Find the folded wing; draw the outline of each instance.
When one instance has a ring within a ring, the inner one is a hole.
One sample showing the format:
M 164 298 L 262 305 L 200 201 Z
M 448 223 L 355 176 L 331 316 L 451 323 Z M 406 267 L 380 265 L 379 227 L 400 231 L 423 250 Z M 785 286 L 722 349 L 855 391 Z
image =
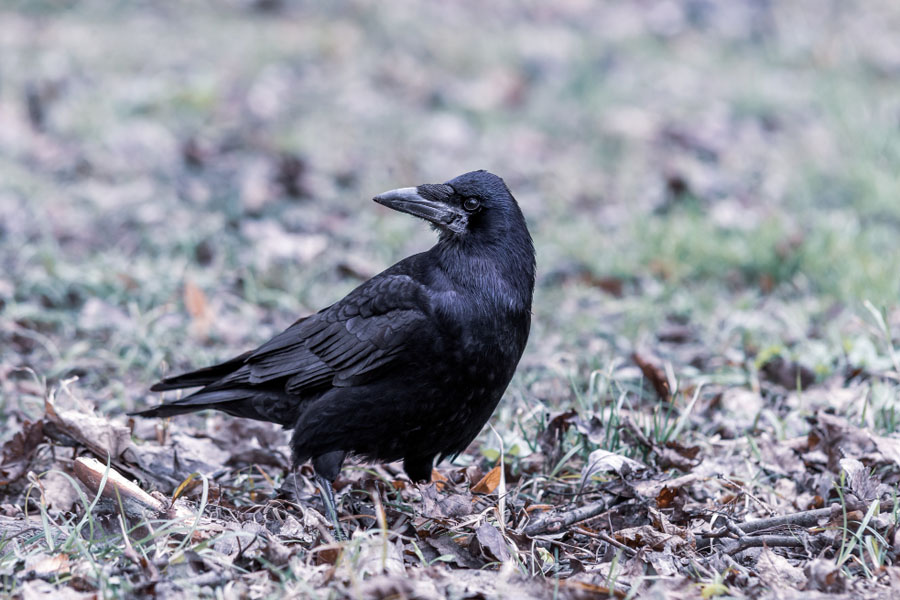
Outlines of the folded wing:
M 316 314 L 298 321 L 257 349 L 222 364 L 161 381 L 151 389 L 159 391 L 204 385 L 202 389 L 184 398 L 171 401 L 138 414 L 149 416 L 166 416 L 210 408 L 216 408 L 235 415 L 292 425 L 303 399 L 316 396 L 330 388 L 361 384 L 379 377 L 410 350 L 412 338 L 430 335 L 434 326 L 430 306 L 422 285 L 406 274 L 386 272 L 361 285 L 341 300 Z

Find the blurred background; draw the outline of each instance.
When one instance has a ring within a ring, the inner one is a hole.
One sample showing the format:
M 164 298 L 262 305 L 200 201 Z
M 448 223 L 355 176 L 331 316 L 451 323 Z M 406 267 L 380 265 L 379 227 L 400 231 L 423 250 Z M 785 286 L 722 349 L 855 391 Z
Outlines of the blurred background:
M 298 317 L 331 303 L 367 277 L 435 240 L 425 224 L 376 206 L 370 199 L 386 189 L 444 180 L 481 167 L 504 177 L 527 216 L 537 246 L 539 270 L 534 333 L 513 393 L 524 400 L 556 405 L 571 400 L 571 385 L 642 346 L 686 338 L 715 359 L 683 358 L 684 373 L 717 373 L 769 350 L 798 357 L 821 377 L 845 363 L 887 360 L 853 333 L 863 301 L 897 309 L 900 274 L 900 5 L 891 1 L 646 0 L 625 2 L 583 0 L 460 2 L 126 2 L 4 2 L 0 10 L 0 365 L 1 410 L 40 410 L 39 384 L 77 375 L 101 410 L 116 411 L 149 402 L 145 388 L 165 372 L 228 357 L 267 338 Z

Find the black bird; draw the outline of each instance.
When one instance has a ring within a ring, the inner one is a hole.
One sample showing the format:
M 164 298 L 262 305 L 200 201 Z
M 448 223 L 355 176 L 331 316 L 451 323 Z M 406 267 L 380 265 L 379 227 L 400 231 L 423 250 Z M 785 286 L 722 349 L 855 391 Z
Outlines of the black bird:
M 310 458 L 335 520 L 332 484 L 348 454 L 386 462 L 402 459 L 405 471 L 413 481 L 430 481 L 435 457 L 455 457 L 470 444 L 494 411 L 514 373 L 529 335 L 535 272 L 534 247 L 521 210 L 502 179 L 484 170 L 464 174 L 443 184 L 429 184 L 390 191 L 375 197 L 374 202 L 428 220 L 439 233 L 439 241 L 431 250 L 408 257 L 357 287 L 341 300 L 311 316 L 301 319 L 260 347 L 221 364 L 160 381 L 151 388 L 152 392 L 204 386 L 194 393 L 135 414 L 147 417 L 165 417 L 211 408 L 236 416 L 274 422 L 294 430 L 291 443 L 295 467 Z

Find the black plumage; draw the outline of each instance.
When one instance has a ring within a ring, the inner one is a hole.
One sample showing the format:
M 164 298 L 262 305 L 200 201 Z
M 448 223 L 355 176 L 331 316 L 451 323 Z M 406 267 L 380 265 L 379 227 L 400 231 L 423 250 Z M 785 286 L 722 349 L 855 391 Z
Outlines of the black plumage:
M 406 258 L 357 287 L 343 299 L 313 315 L 301 319 L 262 346 L 221 364 L 163 380 L 150 389 L 157 391 L 204 386 L 199 391 L 135 414 L 164 417 L 211 408 L 233 415 L 278 423 L 294 430 L 291 445 L 296 465 L 311 458 L 317 474 L 330 482 L 335 479 L 345 458 L 351 454 L 382 461 L 403 460 L 404 469 L 413 481 L 430 480 L 434 459 L 457 455 L 468 446 L 492 414 L 513 375 L 528 338 L 535 273 L 535 251 L 523 215 L 502 179 L 483 170 L 462 175 L 444 184 L 394 190 L 373 198 L 377 203 L 429 220 L 439 232 L 439 242 L 428 251 Z

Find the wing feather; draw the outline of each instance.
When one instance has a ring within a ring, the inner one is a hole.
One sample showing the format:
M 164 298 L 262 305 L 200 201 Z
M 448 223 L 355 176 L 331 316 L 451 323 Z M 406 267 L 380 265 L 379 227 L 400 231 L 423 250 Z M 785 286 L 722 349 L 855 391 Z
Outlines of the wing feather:
M 340 386 L 370 378 L 400 356 L 413 336 L 421 335 L 430 323 L 430 307 L 421 284 L 407 275 L 387 272 L 357 288 L 341 301 L 296 323 L 248 356 L 249 381 L 255 384 L 285 378 L 285 391 L 300 395 L 304 390 L 331 384 Z

